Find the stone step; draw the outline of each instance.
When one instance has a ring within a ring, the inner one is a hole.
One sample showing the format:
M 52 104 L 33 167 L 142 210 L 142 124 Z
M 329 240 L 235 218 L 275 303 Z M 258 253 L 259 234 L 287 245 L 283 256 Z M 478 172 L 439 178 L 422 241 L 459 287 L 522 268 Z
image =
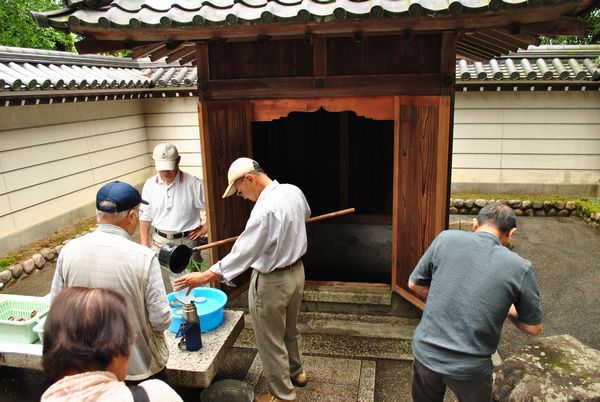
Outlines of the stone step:
M 305 355 L 367 359 L 379 359 L 409 361 L 413 360 L 411 344 L 411 340 L 407 339 L 375 338 L 371 337 L 349 336 L 318 333 L 302 333 L 302 350 Z M 250 328 L 244 328 L 235 343 L 233 347 L 248 349 L 256 349 L 254 334 Z
M 380 285 L 362 286 L 350 284 L 328 285 L 311 284 L 306 283 L 303 296 L 303 302 L 336 303 L 367 305 L 375 305 L 390 306 L 392 302 L 391 290 L 389 285 Z
M 356 315 L 352 314 L 329 313 L 313 312 L 301 312 L 298 321 L 298 327 L 303 334 L 323 334 L 372 338 L 380 338 L 406 340 L 411 340 L 415 328 L 420 320 L 393 316 Z M 245 328 L 252 329 L 252 321 L 250 314 L 246 313 L 244 317 L 245 321 Z

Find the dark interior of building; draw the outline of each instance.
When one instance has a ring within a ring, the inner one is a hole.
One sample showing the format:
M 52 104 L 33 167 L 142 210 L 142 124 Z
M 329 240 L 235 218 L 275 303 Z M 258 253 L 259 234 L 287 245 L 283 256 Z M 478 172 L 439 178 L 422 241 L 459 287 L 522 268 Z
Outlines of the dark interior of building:
M 313 113 L 293 112 L 286 117 L 268 122 L 253 122 L 252 127 L 254 157 L 271 177 L 282 183 L 292 183 L 301 188 L 305 194 L 314 216 L 352 207 L 357 210 L 354 214 L 308 225 L 308 251 L 304 259 L 307 280 L 355 282 L 389 283 L 391 275 L 391 245 L 393 150 L 393 121 L 379 121 L 358 116 L 353 112 L 332 113 L 321 109 Z

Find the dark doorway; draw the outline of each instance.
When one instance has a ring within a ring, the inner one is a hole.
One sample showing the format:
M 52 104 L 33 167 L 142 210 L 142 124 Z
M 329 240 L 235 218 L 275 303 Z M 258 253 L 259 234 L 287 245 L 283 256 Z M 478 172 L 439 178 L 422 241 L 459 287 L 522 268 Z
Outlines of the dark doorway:
M 356 214 L 308 225 L 309 245 L 307 254 L 304 258 L 307 280 L 390 283 L 391 277 L 391 230 L 393 191 L 393 121 L 375 120 L 358 116 L 353 112 L 331 113 L 321 109 L 312 113 L 292 112 L 286 117 L 267 122 L 252 122 L 253 155 L 271 177 L 282 183 L 293 183 L 303 190 L 311 207 L 313 216 L 351 207 L 356 208 Z

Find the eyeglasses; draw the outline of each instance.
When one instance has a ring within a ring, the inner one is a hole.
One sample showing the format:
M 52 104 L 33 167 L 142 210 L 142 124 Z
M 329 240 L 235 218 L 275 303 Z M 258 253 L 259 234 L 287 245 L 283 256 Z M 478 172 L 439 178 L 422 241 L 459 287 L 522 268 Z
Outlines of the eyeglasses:
M 245 180 L 245 176 L 238 179 L 234 182 L 234 186 L 238 184 L 240 184 Z M 242 192 L 238 189 L 236 187 L 236 196 L 240 196 L 241 197 L 243 196 Z

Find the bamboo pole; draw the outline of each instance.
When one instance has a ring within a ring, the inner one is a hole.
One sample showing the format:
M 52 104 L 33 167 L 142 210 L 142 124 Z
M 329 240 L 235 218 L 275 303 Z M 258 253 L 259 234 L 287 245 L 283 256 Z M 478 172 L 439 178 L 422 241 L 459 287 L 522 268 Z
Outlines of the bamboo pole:
M 355 212 L 355 208 L 349 208 L 347 209 L 341 210 L 309 218 L 306 222 L 310 223 L 332 218 L 348 214 Z M 205 245 L 194 247 L 193 250 L 202 250 L 234 242 L 239 236 L 235 236 L 229 238 L 205 244 Z

